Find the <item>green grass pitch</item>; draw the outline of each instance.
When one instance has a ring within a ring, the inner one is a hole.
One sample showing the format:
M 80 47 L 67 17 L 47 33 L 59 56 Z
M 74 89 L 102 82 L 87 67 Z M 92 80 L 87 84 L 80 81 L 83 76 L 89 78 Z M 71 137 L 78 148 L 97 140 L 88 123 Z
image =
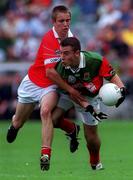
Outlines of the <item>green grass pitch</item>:
M 70 153 L 68 147 L 69 143 L 64 134 L 61 130 L 55 130 L 55 133 L 52 150 L 51 166 L 49 171 L 45 172 L 40 171 L 39 163 L 41 140 L 41 124 L 39 120 L 37 121 L 28 121 L 20 131 L 15 142 L 9 145 L 6 141 L 6 132 L 8 127 L 10 123 L 9 121 L 0 121 L 0 180 L 93 180 L 133 180 L 133 122 L 129 121 L 105 121 L 99 124 L 99 131 L 101 138 L 102 142 L 101 151 L 101 159 L 105 169 L 100 171 L 92 171 L 88 163 L 88 153 L 87 151 L 82 128 L 80 134 L 80 145 L 78 151 L 74 153 Z

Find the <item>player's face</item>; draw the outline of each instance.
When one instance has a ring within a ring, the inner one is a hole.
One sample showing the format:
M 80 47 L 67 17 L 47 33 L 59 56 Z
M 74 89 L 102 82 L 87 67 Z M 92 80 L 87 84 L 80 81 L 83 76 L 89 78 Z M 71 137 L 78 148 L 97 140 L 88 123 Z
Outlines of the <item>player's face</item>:
M 61 13 L 61 12 L 57 14 L 56 19 L 53 23 L 54 26 L 56 31 L 61 39 L 63 39 L 67 37 L 69 28 L 70 28 L 70 24 L 71 18 L 69 13 Z
M 80 53 L 80 51 L 76 51 L 76 52 L 73 50 L 71 46 L 65 46 L 67 47 L 61 47 L 60 49 L 61 51 L 61 55 L 62 63 L 65 67 L 70 66 L 71 67 L 75 67 L 79 65 Z

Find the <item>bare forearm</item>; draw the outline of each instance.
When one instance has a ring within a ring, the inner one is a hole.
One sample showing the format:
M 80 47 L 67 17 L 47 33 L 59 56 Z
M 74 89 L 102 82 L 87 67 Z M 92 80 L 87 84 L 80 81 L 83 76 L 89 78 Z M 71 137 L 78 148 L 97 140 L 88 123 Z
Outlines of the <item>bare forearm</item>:
M 55 69 L 51 68 L 52 69 L 48 69 L 46 72 L 47 77 L 50 79 L 62 89 L 66 91 L 70 94 L 70 96 L 75 102 L 79 104 L 83 107 L 87 106 L 85 105 L 88 104 L 87 100 L 79 93 L 81 92 L 79 92 L 71 86 L 65 82 Z
M 73 89 L 70 85 L 65 82 L 61 77 L 59 73 L 58 75 L 58 73 L 55 69 L 51 68 L 49 69 L 47 69 L 46 73 L 47 77 L 60 87 L 62 89 L 68 92 L 70 92 L 71 89 Z
M 119 76 L 116 74 L 117 75 L 113 76 L 111 80 L 109 81 L 115 84 L 119 87 L 122 88 L 120 87 L 124 87 L 124 85 Z

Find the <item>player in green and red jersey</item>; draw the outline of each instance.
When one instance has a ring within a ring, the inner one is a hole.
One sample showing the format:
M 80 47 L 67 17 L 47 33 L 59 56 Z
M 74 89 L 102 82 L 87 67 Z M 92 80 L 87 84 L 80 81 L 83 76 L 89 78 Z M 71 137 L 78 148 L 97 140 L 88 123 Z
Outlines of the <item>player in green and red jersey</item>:
M 12 123 L 8 130 L 7 135 L 7 142 L 12 143 L 15 139 L 19 130 L 23 125 L 35 107 L 36 103 L 40 102 L 40 114 L 42 122 L 42 143 L 40 164 L 42 170 L 49 170 L 49 162 L 51 154 L 51 140 L 49 137 L 53 136 L 53 126 L 51 117 L 51 113 L 58 101 L 58 96 L 56 90 L 57 86 L 53 84 L 53 82 L 48 79 L 46 73 L 47 69 L 54 67 L 59 60 L 60 45 L 60 41 L 68 37 L 73 36 L 69 28 L 70 28 L 71 14 L 69 10 L 64 6 L 57 6 L 53 8 L 52 15 L 53 28 L 49 32 L 45 34 L 40 45 L 35 62 L 28 70 L 28 74 L 22 81 L 18 89 L 18 101 L 15 114 L 12 118 Z M 59 127 L 67 132 L 71 139 L 70 147 L 70 151 L 73 152 L 78 148 L 77 134 L 79 130 L 79 126 L 78 126 L 71 122 L 63 120 Z M 74 88 L 69 88 L 69 93 L 82 99 L 79 92 L 73 89 Z M 31 132 L 32 134 L 32 129 Z
M 60 97 L 57 107 L 53 113 L 53 120 L 57 123 L 57 119 L 66 111 L 71 107 L 75 106 L 77 112 L 80 116 L 84 126 L 84 132 L 88 150 L 90 155 L 90 162 L 92 169 L 97 170 L 103 169 L 102 164 L 100 161 L 100 148 L 101 144 L 97 128 L 98 122 L 102 119 L 107 118 L 107 115 L 101 112 L 100 111 L 99 100 L 97 96 L 100 88 L 103 84 L 103 80 L 105 79 L 117 85 L 121 88 L 121 97 L 116 105 L 118 107 L 123 101 L 125 97 L 125 88 L 123 83 L 115 71 L 106 58 L 94 52 L 90 52 L 82 51 L 81 50 L 80 42 L 75 37 L 67 38 L 61 42 L 61 60 L 56 66 L 56 73 L 54 69 L 49 70 L 48 75 L 50 79 L 54 81 L 54 83 L 58 84 L 63 90 L 65 90 L 63 83 L 63 81 L 61 85 L 60 80 L 56 75 L 57 71 L 63 79 L 70 85 L 79 91 L 83 95 L 88 99 L 88 103 L 79 101 L 77 99 L 77 104 L 71 99 L 66 90 L 61 92 Z M 85 108 L 81 108 L 80 104 L 81 105 Z

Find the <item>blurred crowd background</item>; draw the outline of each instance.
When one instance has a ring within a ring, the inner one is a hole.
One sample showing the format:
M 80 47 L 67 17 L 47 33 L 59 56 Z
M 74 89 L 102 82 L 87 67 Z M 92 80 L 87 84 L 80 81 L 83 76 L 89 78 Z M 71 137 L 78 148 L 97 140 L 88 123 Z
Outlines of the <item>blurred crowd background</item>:
M 51 20 L 51 10 L 56 5 L 63 4 L 70 8 L 72 15 L 71 31 L 81 40 L 82 49 L 92 51 L 96 51 L 107 57 L 118 73 L 124 82 L 128 90 L 126 101 L 118 109 L 114 108 L 112 111 L 108 110 L 110 114 L 111 117 L 128 118 L 132 119 L 133 115 L 133 109 L 132 105 L 133 97 L 133 0 L 0 0 L 0 119 L 10 119 L 16 107 L 17 89 L 21 80 L 25 75 L 29 66 L 34 60 L 41 40 L 44 33 L 52 27 Z M 34 114 L 33 112 L 32 118 L 38 118 L 37 108 Z

